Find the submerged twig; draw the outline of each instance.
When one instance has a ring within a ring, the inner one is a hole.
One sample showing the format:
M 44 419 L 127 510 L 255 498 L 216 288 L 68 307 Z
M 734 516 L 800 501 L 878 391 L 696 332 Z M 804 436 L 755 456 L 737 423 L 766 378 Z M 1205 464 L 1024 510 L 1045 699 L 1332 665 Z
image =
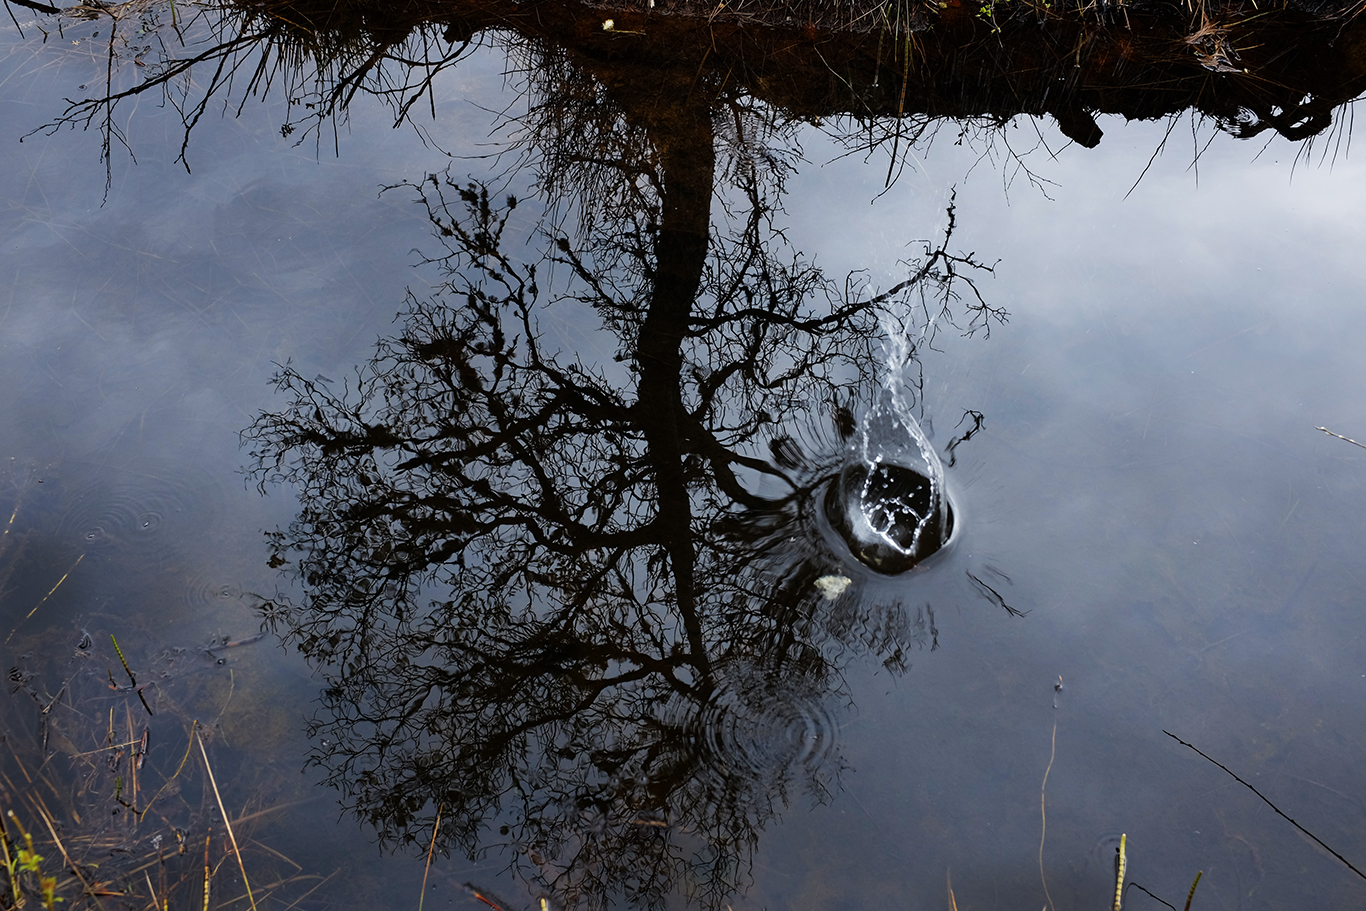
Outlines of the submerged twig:
M 1155 901 L 1175 911 L 1177 910 L 1174 905 L 1147 889 L 1136 881 L 1130 881 L 1129 886 L 1137 889 L 1147 895 Z
M 472 884 L 467 882 L 463 886 L 474 898 L 494 909 L 494 911 L 506 911 L 506 908 L 493 898 Z
M 110 637 L 113 644 L 124 669 L 129 678 L 132 685 L 149 716 L 153 716 L 155 714 L 151 709 L 144 696 L 141 688 L 138 687 L 136 679 L 131 670 L 113 634 L 111 632 Z

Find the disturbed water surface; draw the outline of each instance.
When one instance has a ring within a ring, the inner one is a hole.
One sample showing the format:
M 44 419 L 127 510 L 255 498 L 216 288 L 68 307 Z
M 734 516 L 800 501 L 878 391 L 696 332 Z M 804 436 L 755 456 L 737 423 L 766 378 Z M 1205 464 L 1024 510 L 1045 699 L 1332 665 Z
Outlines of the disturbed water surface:
M 1197 870 L 1204 870 L 1192 908 L 1357 907 L 1366 883 L 1169 731 L 1227 765 L 1349 861 L 1366 863 L 1360 761 L 1366 738 L 1366 648 L 1360 620 L 1366 452 L 1315 428 L 1366 439 L 1362 163 L 1342 149 L 1231 139 L 1206 122 L 1102 123 L 1104 141 L 1088 150 L 1029 118 L 915 147 L 889 190 L 886 148 L 849 156 L 831 124 L 777 130 L 760 156 L 717 126 L 718 165 L 671 133 L 667 214 L 631 212 L 613 185 L 562 179 L 575 146 L 551 154 L 519 134 L 519 87 L 500 48 L 481 49 L 437 78 L 419 128 L 392 129 L 392 110 L 361 97 L 336 132 L 298 144 L 280 96 L 208 111 L 187 145 L 173 106 L 123 107 L 106 175 L 98 129 L 32 134 L 105 67 L 88 22 L 56 37 L 5 30 L 0 405 L 0 609 L 14 694 L 6 708 L 11 784 L 41 770 L 62 807 L 114 790 L 79 761 L 150 729 L 147 762 L 171 777 L 200 729 L 231 816 L 257 819 L 251 837 L 298 866 L 289 899 L 319 906 L 416 908 L 436 828 L 426 904 L 481 908 L 468 883 L 512 908 L 642 903 L 744 908 L 944 908 L 1066 908 L 1108 905 L 1119 833 L 1127 833 L 1130 879 L 1179 908 Z M 940 459 L 954 537 L 907 573 L 880 573 L 853 557 L 820 506 L 863 429 L 891 461 L 924 459 L 904 421 L 875 419 L 888 386 L 910 392 L 909 417 Z M 971 278 L 945 315 L 901 295 L 830 330 L 787 323 L 763 335 L 713 317 L 804 287 L 829 312 L 827 285 L 805 284 L 794 250 L 857 301 L 894 287 L 924 263 Z M 218 806 L 205 787 L 178 828 L 201 840 Z M 156 852 L 132 828 L 103 834 L 102 851 Z M 704 268 L 687 246 L 709 209 L 716 252 Z M 613 235 L 580 224 L 597 193 Z M 728 373 L 731 364 L 763 362 L 764 376 Z M 728 277 L 762 293 L 727 297 Z M 640 237 L 668 242 L 642 260 Z M 669 289 L 694 288 L 680 313 Z M 1160 907 L 1133 889 L 1127 907 Z M 896 340 L 919 343 L 900 364 Z M 700 417 L 671 425 L 676 405 Z

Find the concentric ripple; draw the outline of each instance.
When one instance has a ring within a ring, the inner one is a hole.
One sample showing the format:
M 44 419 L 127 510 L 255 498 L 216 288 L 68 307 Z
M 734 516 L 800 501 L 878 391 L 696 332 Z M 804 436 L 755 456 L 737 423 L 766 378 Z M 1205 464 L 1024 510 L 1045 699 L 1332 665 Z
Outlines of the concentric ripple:
M 79 488 L 66 498 L 63 513 L 58 523 L 58 535 L 90 555 L 132 552 L 144 556 L 170 548 L 183 536 L 192 534 L 204 528 L 213 498 L 207 495 L 204 484 L 185 480 L 170 480 L 151 475 L 125 475 L 112 483 L 90 482 Z
M 814 688 L 805 688 L 790 679 L 772 679 L 753 666 L 731 666 L 708 700 L 689 722 L 693 744 L 718 771 L 764 779 L 803 767 L 812 771 L 824 764 L 834 750 L 838 724 L 827 705 Z
M 1113 868 L 1123 833 L 1116 831 L 1104 833 L 1098 837 L 1088 853 L 1087 858 L 1088 864 L 1095 865 L 1091 868 L 1106 870 Z
M 186 603 L 190 608 L 211 610 L 240 602 L 245 594 L 241 588 L 215 577 L 206 575 L 199 575 L 189 578 L 186 589 Z

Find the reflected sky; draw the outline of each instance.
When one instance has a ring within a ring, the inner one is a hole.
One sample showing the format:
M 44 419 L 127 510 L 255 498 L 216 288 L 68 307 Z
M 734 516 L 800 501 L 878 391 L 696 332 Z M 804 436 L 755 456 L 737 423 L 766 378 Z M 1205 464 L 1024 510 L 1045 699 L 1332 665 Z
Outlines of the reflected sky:
M 896 275 L 909 243 L 941 233 L 950 188 L 955 188 L 961 249 L 1000 264 L 982 292 L 1012 317 L 988 337 L 941 336 L 924 358 L 925 407 L 937 444 L 954 436 L 954 423 L 969 408 L 987 415 L 983 431 L 960 448 L 949 479 L 965 535 L 952 566 L 1008 576 L 1009 603 L 1028 613 L 1011 619 L 970 595 L 959 577 L 924 572 L 903 583 L 876 582 L 908 601 L 937 607 L 940 646 L 895 677 L 874 661 L 849 675 L 849 717 L 840 719 L 841 793 L 823 805 L 793 803 L 764 835 L 754 859 L 754 885 L 734 908 L 943 907 L 950 876 L 959 907 L 1036 907 L 1045 900 L 1039 873 L 1040 784 L 1053 753 L 1048 782 L 1044 867 L 1057 908 L 1095 906 L 1107 893 L 1114 833 L 1128 832 L 1132 878 L 1177 903 L 1197 869 L 1206 869 L 1195 907 L 1348 907 L 1363 894 L 1358 880 L 1301 839 L 1253 797 L 1161 731 L 1197 742 L 1351 859 L 1365 856 L 1358 771 L 1366 647 L 1356 617 L 1363 578 L 1356 566 L 1366 453 L 1313 428 L 1366 437 L 1359 211 L 1366 176 L 1352 156 L 1296 162 L 1297 146 L 1216 137 L 1193 168 L 1188 126 L 1145 171 L 1167 124 L 1101 122 L 1106 137 L 1095 150 L 1041 126 L 1044 145 L 1024 163 L 1044 182 L 1018 177 L 999 140 L 918 150 L 921 165 L 887 190 L 885 161 L 840 156 L 841 150 L 814 126 L 798 134 L 805 161 L 789 181 L 784 224 L 792 243 L 833 275 L 864 268 L 880 281 Z M 433 280 L 412 267 L 412 250 L 430 242 L 422 212 L 379 188 L 452 164 L 410 131 L 390 129 L 387 113 L 358 105 L 340 142 L 340 154 L 295 147 L 279 134 L 279 110 L 248 105 L 240 118 L 205 118 L 190 155 L 192 174 L 176 163 L 169 113 L 143 108 L 134 121 L 137 165 L 116 154 L 107 203 L 97 141 L 88 134 L 16 137 L 49 118 L 82 64 L 68 61 L 44 84 L 31 45 L 12 41 L 6 79 L 27 88 L 0 101 L 4 254 L 0 305 L 1 454 L 18 484 L 38 474 L 59 487 L 36 515 L 57 566 L 77 545 L 61 539 L 64 518 L 92 484 L 106 491 L 140 477 L 195 492 L 198 527 L 167 523 L 175 533 L 155 565 L 219 584 L 266 592 L 276 584 L 261 531 L 289 522 L 294 506 L 286 494 L 259 500 L 236 472 L 245 463 L 236 436 L 261 410 L 279 406 L 266 380 L 284 360 L 305 377 L 346 375 L 369 357 L 409 287 Z M 147 613 L 186 641 L 256 621 L 245 604 L 210 606 L 166 583 L 146 602 L 147 572 L 136 563 L 110 557 L 101 576 L 74 578 L 43 619 L 62 629 L 98 611 Z M 497 98 L 503 61 L 495 52 L 442 78 L 439 119 L 444 149 L 480 154 L 494 121 L 470 98 Z M 300 721 L 316 692 L 305 669 L 284 652 L 260 669 L 285 715 Z M 1030 123 L 1008 125 L 1014 149 L 1038 145 Z M 280 765 L 296 769 L 302 738 L 285 738 Z M 348 850 L 365 838 L 342 822 L 337 842 Z M 331 805 L 295 825 L 334 825 Z M 464 860 L 449 863 L 447 885 L 470 878 Z M 411 857 L 397 877 L 411 886 L 421 865 Z M 33 598 L 4 606 L 8 627 Z M 36 576 L 18 590 L 26 596 L 46 588 Z M 456 908 L 471 900 L 457 889 L 443 895 Z
M 1011 323 L 987 344 L 958 344 L 925 365 L 949 414 L 977 407 L 990 417 L 963 464 L 964 498 L 996 563 L 1010 568 L 1029 626 L 945 636 L 945 652 L 920 665 L 914 684 L 882 698 L 907 716 L 904 735 L 875 739 L 881 790 L 861 791 L 866 822 L 909 846 L 917 817 L 950 817 L 1016 860 L 1014 876 L 997 871 L 979 898 L 1014 895 L 1030 877 L 1022 846 L 1038 844 L 1038 782 L 1047 763 L 1052 720 L 1058 722 L 1058 757 L 1049 780 L 1049 855 L 1081 872 L 1086 836 L 1124 830 L 1150 854 L 1131 871 L 1144 885 L 1167 875 L 1169 901 L 1190 862 L 1239 873 L 1210 891 L 1234 908 L 1239 887 L 1262 896 L 1314 869 L 1333 879 L 1311 848 L 1255 840 L 1246 833 L 1265 808 L 1160 734 L 1162 729 L 1198 731 L 1221 755 L 1263 756 L 1257 780 L 1301 801 L 1349 842 L 1359 797 L 1349 785 L 1352 752 L 1360 747 L 1361 638 L 1350 621 L 1358 587 L 1352 529 L 1363 493 L 1361 453 L 1315 430 L 1316 425 L 1361 426 L 1362 364 L 1352 351 L 1364 325 L 1352 293 L 1359 261 L 1350 251 L 1358 162 L 1290 167 L 1295 149 L 1215 141 L 1201 158 L 1198 185 L 1187 154 L 1166 153 L 1124 199 L 1164 133 L 1161 125 L 1106 126 L 1106 141 L 1097 150 L 1066 149 L 1056 161 L 1034 159 L 1048 194 L 1016 185 L 1003 206 L 999 174 L 989 171 L 955 181 L 971 248 L 1001 256 L 992 292 L 1012 313 Z M 890 259 L 900 214 L 935 189 L 930 179 L 905 181 L 869 207 L 881 186 L 865 178 L 859 217 Z M 1018 749 L 950 749 L 920 744 L 915 728 L 958 730 L 981 746 L 998 730 L 1016 728 Z M 857 167 L 821 170 L 840 193 L 794 192 L 796 222 L 806 201 L 826 212 L 859 181 Z M 962 849 L 935 853 L 939 868 L 952 868 L 959 901 L 982 870 Z M 1004 776 L 1015 812 L 1007 823 L 990 783 Z M 926 169 L 943 173 L 970 156 L 950 148 L 946 161 L 927 154 Z M 1066 683 L 1054 712 L 1050 684 L 1059 674 Z M 886 800 L 899 786 L 914 795 L 889 809 Z M 1088 875 L 1104 878 L 1106 865 L 1092 858 Z

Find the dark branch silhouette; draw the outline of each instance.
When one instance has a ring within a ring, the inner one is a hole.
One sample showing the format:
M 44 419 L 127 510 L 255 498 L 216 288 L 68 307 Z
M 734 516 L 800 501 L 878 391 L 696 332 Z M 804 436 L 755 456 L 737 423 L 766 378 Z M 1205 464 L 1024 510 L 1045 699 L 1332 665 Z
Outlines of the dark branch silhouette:
M 260 416 L 246 433 L 259 483 L 288 482 L 301 499 L 298 519 L 274 536 L 277 561 L 290 563 L 304 594 L 267 603 L 266 619 L 324 672 L 315 758 L 350 809 L 390 840 L 424 846 L 438 804 L 445 807 L 438 846 L 474 854 L 503 849 L 511 867 L 570 906 L 601 907 L 615 898 L 654 908 L 677 890 L 714 909 L 743 885 L 761 829 L 795 799 L 829 800 L 842 770 L 833 718 L 844 702 L 841 669 L 861 655 L 902 671 L 912 651 L 938 643 L 932 606 L 863 602 L 843 572 L 848 562 L 815 529 L 825 490 L 850 453 L 851 410 L 875 397 L 882 318 L 889 308 L 959 321 L 965 332 L 1002 316 L 975 293 L 957 296 L 983 264 L 950 250 L 951 234 L 925 248 L 902 283 L 878 293 L 857 277 L 840 286 L 784 243 L 768 193 L 782 186 L 770 160 L 734 137 L 717 141 L 716 122 L 746 123 L 761 135 L 763 119 L 734 105 L 721 84 L 665 96 L 608 87 L 611 116 L 596 120 L 594 147 L 630 151 L 620 166 L 591 163 L 577 175 L 549 169 L 589 225 L 581 240 L 547 226 L 543 254 L 526 261 L 509 254 L 509 215 L 524 202 L 437 174 L 389 190 L 415 192 L 443 249 L 424 263 L 442 270 L 444 283 L 429 300 L 410 296 L 398 335 L 381 340 L 374 358 L 339 386 L 283 367 L 276 380 L 288 406 Z M 526 124 L 558 163 L 594 113 L 567 115 L 561 98 L 533 108 L 556 121 Z M 617 355 L 599 360 L 565 346 L 544 326 L 597 324 Z M 635 195 L 586 206 L 598 169 L 617 167 Z M 713 227 L 712 200 L 718 182 L 733 190 L 728 232 Z

